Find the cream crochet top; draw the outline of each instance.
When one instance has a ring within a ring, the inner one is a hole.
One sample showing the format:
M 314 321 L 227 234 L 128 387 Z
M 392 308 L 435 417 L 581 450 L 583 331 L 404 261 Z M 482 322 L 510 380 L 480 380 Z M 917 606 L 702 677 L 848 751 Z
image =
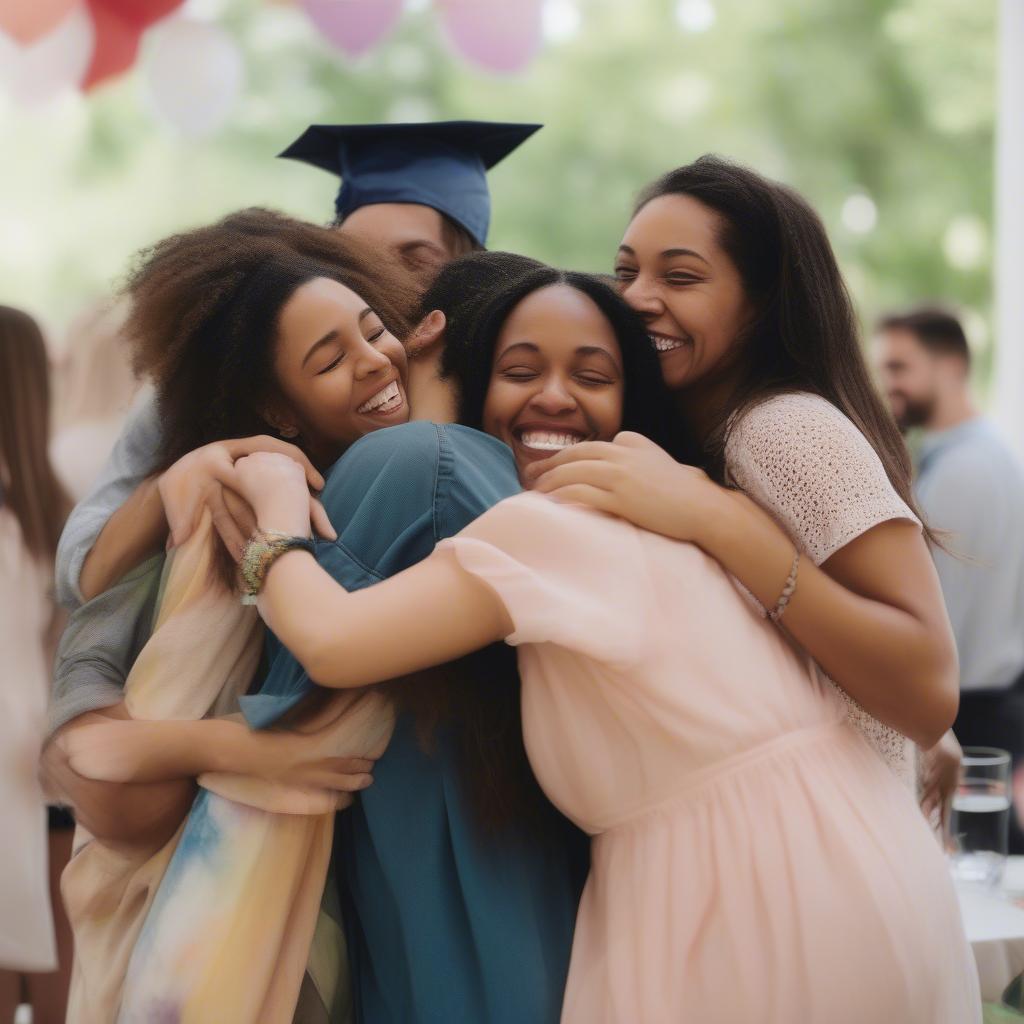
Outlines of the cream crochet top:
M 747 411 L 731 427 L 725 453 L 727 479 L 768 511 L 787 531 L 804 554 L 819 565 L 852 540 L 878 524 L 895 519 L 919 520 L 892 487 L 877 453 L 850 420 L 827 400 L 808 393 L 792 393 L 773 397 Z M 830 681 L 846 702 L 849 717 L 894 771 L 911 788 L 915 781 L 915 748 L 913 742 L 868 714 L 855 700 Z

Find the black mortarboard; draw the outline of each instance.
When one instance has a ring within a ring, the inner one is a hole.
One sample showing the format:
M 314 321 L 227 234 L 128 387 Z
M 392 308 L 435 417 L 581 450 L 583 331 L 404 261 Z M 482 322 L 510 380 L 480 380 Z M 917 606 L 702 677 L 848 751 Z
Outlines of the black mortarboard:
M 542 127 L 536 124 L 516 124 L 474 121 L 457 121 L 418 124 L 312 125 L 279 156 L 312 164 L 342 177 L 342 185 L 335 204 L 339 220 L 363 206 L 380 203 L 412 203 L 432 207 L 461 225 L 480 245 L 485 245 L 490 218 L 490 198 L 485 173 Z

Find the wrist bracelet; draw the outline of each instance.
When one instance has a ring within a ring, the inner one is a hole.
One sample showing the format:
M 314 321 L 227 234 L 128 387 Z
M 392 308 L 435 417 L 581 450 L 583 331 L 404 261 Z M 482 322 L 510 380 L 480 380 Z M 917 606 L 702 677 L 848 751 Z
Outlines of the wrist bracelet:
M 282 555 L 291 549 L 304 549 L 314 554 L 315 547 L 312 539 L 269 530 L 257 530 L 245 545 L 239 566 L 239 572 L 242 584 L 242 604 L 247 605 L 255 604 L 271 565 Z
M 794 557 L 791 569 L 779 598 L 773 609 L 769 612 L 767 617 L 773 622 L 778 623 L 785 611 L 792 596 L 796 589 L 799 564 L 801 555 L 798 549 Z

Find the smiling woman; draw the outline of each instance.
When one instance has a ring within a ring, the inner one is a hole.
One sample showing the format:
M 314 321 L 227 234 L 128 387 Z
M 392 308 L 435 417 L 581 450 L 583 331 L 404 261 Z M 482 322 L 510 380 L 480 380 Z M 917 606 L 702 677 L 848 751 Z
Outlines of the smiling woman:
M 498 336 L 491 383 L 483 413 L 483 430 L 507 442 L 519 464 L 548 457 L 551 453 L 580 442 L 613 437 L 619 428 L 623 387 L 622 358 L 614 330 L 592 299 L 566 284 L 543 287 L 524 298 L 512 311 Z
M 370 430 L 407 421 L 409 413 L 404 386 L 407 367 L 405 351 L 398 339 L 385 328 L 378 314 L 350 288 L 328 276 L 312 276 L 297 288 L 280 310 L 277 343 L 272 366 L 279 388 L 266 405 L 265 417 L 283 437 L 301 437 L 308 454 L 318 464 L 330 464 L 347 445 Z M 282 276 L 328 275 L 331 269 L 306 263 L 275 269 Z
M 459 422 L 499 437 L 512 449 L 521 476 L 527 466 L 583 441 L 611 440 L 621 429 L 641 433 L 681 458 L 689 449 L 687 434 L 672 412 L 669 394 L 642 323 L 612 289 L 593 276 L 541 266 L 497 287 L 471 324 L 452 322 L 448 328 L 442 372 L 460 383 Z
M 408 420 L 404 388 L 407 360 L 398 338 L 408 332 L 415 292 L 401 269 L 382 263 L 361 244 L 334 231 L 300 223 L 266 211 L 243 211 L 212 226 L 168 238 L 148 252 L 128 283 L 133 309 L 126 328 L 135 347 L 137 368 L 155 380 L 165 427 L 159 468 L 166 468 L 189 452 L 216 440 L 270 433 L 293 439 L 317 465 L 328 466 L 356 439 L 371 430 Z

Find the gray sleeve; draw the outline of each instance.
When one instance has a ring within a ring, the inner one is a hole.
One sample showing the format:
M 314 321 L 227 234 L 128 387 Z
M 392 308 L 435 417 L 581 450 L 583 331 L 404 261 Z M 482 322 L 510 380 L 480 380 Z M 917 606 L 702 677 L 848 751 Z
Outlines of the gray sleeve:
M 127 499 L 152 470 L 161 441 L 160 425 L 155 399 L 149 395 L 128 419 L 97 482 L 90 493 L 75 507 L 64 528 L 57 550 L 55 574 L 57 600 L 65 607 L 75 609 L 83 603 L 79 583 L 83 562 L 109 518 Z
M 1009 506 L 999 480 L 993 476 L 983 459 L 973 455 L 966 446 L 963 451 L 955 450 L 938 460 L 934 469 L 918 488 L 918 496 L 929 525 L 943 532 L 946 550 L 934 548 L 933 556 L 945 602 L 962 661 L 966 660 L 970 637 L 977 629 L 978 610 L 984 607 L 984 595 L 993 586 L 992 577 L 1000 563 L 1000 543 L 1012 524 L 1000 524 Z
M 131 666 L 149 637 L 159 589 L 164 558 L 162 554 L 153 557 L 131 571 L 107 591 L 75 609 L 62 636 L 57 653 L 47 732 L 48 736 L 71 720 L 86 712 L 112 706 L 122 701 L 124 684 Z

